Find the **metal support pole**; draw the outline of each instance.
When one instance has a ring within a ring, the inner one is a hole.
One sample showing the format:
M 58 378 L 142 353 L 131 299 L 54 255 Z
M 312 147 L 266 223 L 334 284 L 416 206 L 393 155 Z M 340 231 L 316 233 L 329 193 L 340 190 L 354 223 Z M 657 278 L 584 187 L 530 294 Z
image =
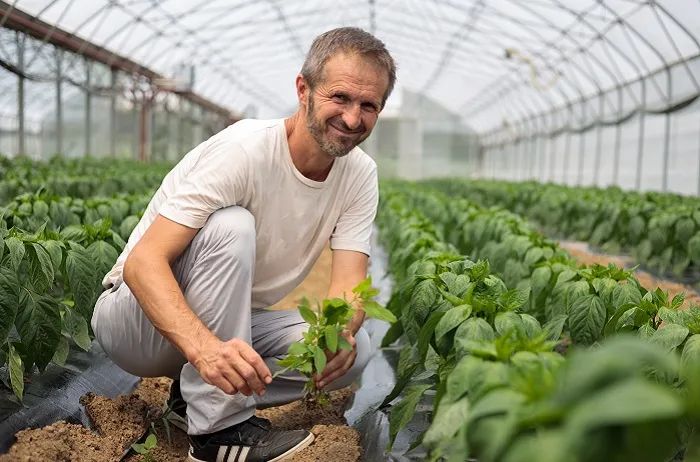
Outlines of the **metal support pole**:
M 117 88 L 117 70 L 113 68 L 111 71 L 111 76 L 110 117 L 110 156 L 115 158 L 116 154 L 116 143 L 117 121 L 116 96 Z
M 133 124 L 132 135 L 132 159 L 139 159 L 140 157 L 139 146 L 141 129 L 140 131 L 140 124 L 141 124 L 138 100 L 136 93 L 134 92 L 133 96 L 132 119 Z
M 86 157 L 91 155 L 91 94 L 90 88 L 91 82 L 91 62 L 87 57 L 85 60 L 86 78 L 85 82 L 86 86 L 85 95 L 85 155 Z
M 56 153 L 63 156 L 63 122 L 62 99 L 62 56 L 63 52 L 61 49 L 55 48 L 56 68 Z
M 552 134 L 555 130 L 550 130 L 549 138 L 549 142 L 551 151 L 550 158 L 550 170 L 549 181 L 553 182 L 555 181 L 556 163 L 557 149 L 558 147 Z M 552 128 L 556 127 L 556 112 L 552 112 Z
M 184 148 L 184 107 L 185 103 L 183 99 L 180 97 L 178 108 L 179 109 L 178 114 L 178 125 L 179 123 L 178 132 L 178 141 L 177 148 L 178 152 L 176 154 L 176 159 L 179 159 L 182 155 Z
M 22 155 L 26 154 L 25 143 L 25 109 L 24 107 L 25 79 L 21 74 L 18 78 L 18 155 Z M 20 72 L 24 72 L 25 35 L 18 32 L 16 37 L 17 39 L 18 65 Z
M 665 128 L 664 149 L 662 173 L 662 191 L 666 192 L 668 188 L 669 165 L 670 145 L 671 113 L 666 111 L 665 118 Z M 667 88 L 669 105 L 672 100 L 672 76 L 669 69 L 667 69 Z
M 146 154 L 147 147 L 148 129 L 149 107 L 151 103 L 151 100 L 149 96 L 144 94 L 142 98 L 138 131 L 139 137 L 138 143 L 139 145 L 139 160 L 143 162 L 147 161 L 147 152 Z M 136 98 L 134 102 L 136 107 Z
M 640 192 L 641 189 L 641 183 L 642 167 L 644 148 L 645 121 L 646 101 L 647 96 L 646 85 L 646 79 L 641 79 L 642 89 L 642 106 L 640 110 L 640 131 L 638 141 L 638 154 L 635 183 L 635 189 Z
M 622 124 L 618 121 L 616 124 L 615 153 L 615 156 L 613 168 L 613 179 L 612 183 L 615 185 L 619 185 L 619 172 L 621 152 L 621 132 Z M 621 87 L 618 86 L 618 111 L 619 117 L 623 116 L 623 96 Z
M 571 145 L 571 127 L 572 109 L 569 105 L 569 121 L 568 126 L 566 131 L 565 154 L 564 158 L 562 178 L 563 184 L 568 184 L 568 170 L 570 161 Z
M 580 132 L 579 155 L 579 159 L 577 177 L 577 186 L 582 186 L 583 180 L 583 173 L 585 158 L 585 144 L 586 132 Z M 583 119 L 585 123 L 585 109 L 583 112 Z M 588 104 L 583 102 L 582 102 L 582 104 Z
M 157 110 L 158 106 L 157 101 L 154 96 L 152 101 L 150 109 L 149 134 L 149 158 L 153 161 L 162 160 L 160 153 L 156 154 L 157 130 Z
M 172 112 L 169 107 L 166 107 L 166 125 L 167 129 L 166 136 L 166 157 L 168 161 L 172 161 L 174 159 L 172 145 L 172 141 L 174 137 L 172 126 L 172 115 L 171 117 Z
M 541 152 L 540 161 L 540 181 L 546 181 L 546 164 L 548 148 L 549 147 L 548 138 L 545 133 L 547 131 L 546 126 L 545 122 L 544 124 L 545 117 L 543 114 L 542 119 L 543 124 L 543 129 L 541 129 L 539 134 L 541 142 L 540 143 Z
M 597 129 L 597 136 L 596 151 L 594 171 L 594 178 L 593 185 L 598 187 L 599 183 L 599 179 L 602 151 L 602 126 L 603 120 L 604 102 L 603 95 L 602 91 L 599 95 L 599 107 Z

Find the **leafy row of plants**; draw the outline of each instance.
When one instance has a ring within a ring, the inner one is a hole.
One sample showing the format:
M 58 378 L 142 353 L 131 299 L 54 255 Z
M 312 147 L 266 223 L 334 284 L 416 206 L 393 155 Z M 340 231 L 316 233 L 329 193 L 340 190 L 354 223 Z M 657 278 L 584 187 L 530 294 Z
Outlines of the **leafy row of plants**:
M 400 338 L 404 345 L 399 360 L 397 385 L 383 404 L 387 405 L 400 395 L 404 397 L 390 412 L 391 438 L 411 420 L 415 407 L 426 390 L 435 390 L 435 414 L 429 430 L 417 440 L 430 452 L 430 459 L 465 460 L 466 454 L 484 461 L 519 460 L 583 461 L 604 460 L 668 460 L 686 451 L 686 461 L 697 450 L 700 409 L 697 380 L 700 376 L 700 336 L 696 324 L 700 310 L 676 311 L 682 299 L 669 300 L 661 291 L 648 292 L 636 283 L 633 275 L 613 267 L 584 267 L 528 229 L 524 221 L 509 214 L 488 222 L 488 212 L 471 204 L 458 228 L 447 198 L 417 190 L 413 184 L 383 183 L 378 221 L 382 240 L 389 249 L 390 269 L 397 283 L 388 306 L 399 320 L 383 340 L 384 347 Z M 493 274 L 486 260 L 469 261 L 455 251 L 463 243 L 464 226 L 477 221 L 503 239 L 522 226 L 531 243 L 526 246 L 522 239 L 510 239 L 508 245 L 516 248 L 509 256 L 519 256 L 534 265 L 533 274 L 560 264 L 549 293 L 542 299 L 534 284 L 521 281 L 514 290 Z M 559 344 L 570 339 L 574 341 L 567 358 L 553 350 Z M 550 311 L 545 309 L 547 299 L 565 293 L 565 300 L 550 301 Z M 657 313 L 663 313 L 669 324 L 660 329 Z M 612 308 L 605 307 L 601 322 L 596 321 L 604 299 Z M 420 212 L 428 210 L 433 214 L 432 222 Z M 538 249 L 552 249 L 535 259 Z M 445 234 L 450 234 L 455 242 L 445 243 Z
M 11 158 L 0 156 L 0 204 L 10 201 L 14 197 L 27 192 L 42 192 L 46 194 L 86 199 L 95 196 L 110 197 L 117 194 L 124 193 L 141 195 L 151 192 L 158 187 L 164 176 L 172 166 L 168 164 L 151 163 L 145 164 L 137 161 L 121 160 L 116 161 L 94 158 L 84 158 L 70 159 L 59 157 L 54 157 L 44 161 L 36 161 L 26 157 Z
M 8 228 L 15 228 L 33 232 L 43 226 L 55 231 L 60 231 L 62 235 L 68 239 L 80 241 L 87 232 L 84 223 L 93 224 L 100 220 L 110 219 L 112 231 L 126 241 L 140 219 L 151 198 L 151 194 L 137 195 L 116 195 L 110 198 L 100 197 L 85 199 L 45 194 L 24 193 L 16 197 L 0 208 L 0 217 Z
M 638 263 L 658 273 L 681 278 L 695 280 L 700 266 L 700 198 L 666 193 L 624 191 L 616 187 L 604 188 L 581 188 L 531 182 L 517 183 L 453 179 L 425 182 L 430 186 L 438 189 L 452 197 L 462 197 L 484 206 L 499 206 L 531 219 L 548 235 L 570 239 L 586 241 L 595 247 L 611 253 L 627 253 L 633 256 Z

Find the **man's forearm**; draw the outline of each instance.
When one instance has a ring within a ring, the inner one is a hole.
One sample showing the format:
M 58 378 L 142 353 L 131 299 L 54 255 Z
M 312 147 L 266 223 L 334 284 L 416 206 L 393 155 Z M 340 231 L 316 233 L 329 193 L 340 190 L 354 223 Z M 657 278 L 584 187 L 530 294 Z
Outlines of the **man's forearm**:
M 197 355 L 205 344 L 218 341 L 215 335 L 205 326 L 188 305 L 176 280 L 167 259 L 150 256 L 146 258 L 141 258 L 137 255 L 131 255 L 124 268 L 124 280 L 134 295 L 146 315 L 158 331 L 185 356 L 188 361 L 192 361 Z

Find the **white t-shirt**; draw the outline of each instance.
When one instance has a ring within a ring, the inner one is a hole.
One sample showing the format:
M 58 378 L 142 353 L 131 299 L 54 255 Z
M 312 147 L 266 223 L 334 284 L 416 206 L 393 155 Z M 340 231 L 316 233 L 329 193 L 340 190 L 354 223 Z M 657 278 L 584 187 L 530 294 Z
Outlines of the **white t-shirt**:
M 320 183 L 304 177 L 292 163 L 283 119 L 267 120 L 247 119 L 233 124 L 191 150 L 166 176 L 128 240 L 127 245 L 110 272 L 102 279 L 105 288 L 122 283 L 123 266 L 128 254 L 158 214 L 188 227 L 202 228 L 211 213 L 223 207 L 238 205 L 248 209 L 255 218 L 256 240 L 256 260 L 252 296 L 252 308 L 267 308 L 281 300 L 304 280 L 329 240 L 331 248 L 358 251 L 370 255 L 370 239 L 378 202 L 377 166 L 373 159 L 357 147 L 346 156 L 336 159 L 326 180 Z

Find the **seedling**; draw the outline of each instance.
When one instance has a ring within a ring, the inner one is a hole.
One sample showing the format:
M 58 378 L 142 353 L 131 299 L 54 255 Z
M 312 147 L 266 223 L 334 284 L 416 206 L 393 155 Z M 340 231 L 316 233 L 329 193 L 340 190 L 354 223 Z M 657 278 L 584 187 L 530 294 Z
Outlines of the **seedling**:
M 308 298 L 304 297 L 298 309 L 302 317 L 310 326 L 308 331 L 303 334 L 303 340 L 289 346 L 287 357 L 276 364 L 285 368 L 273 374 L 276 376 L 289 370 L 297 371 L 308 379 L 304 388 L 306 403 L 310 406 L 317 404 L 326 406 L 329 402 L 328 394 L 322 389 L 317 389 L 314 377 L 322 375 L 327 363 L 327 351 L 334 354 L 340 350 L 352 350 L 352 346 L 345 336 L 344 332 L 348 323 L 352 320 L 356 311 L 355 304 L 361 301 L 361 308 L 368 317 L 386 321 L 392 323 L 397 321 L 396 317 L 388 310 L 372 299 L 379 294 L 379 290 L 371 288 L 371 275 L 352 290 L 354 297 L 349 301 L 346 294 L 341 298 L 324 299 L 321 304 L 315 299 L 316 311 L 312 309 Z
M 149 452 L 157 446 L 157 439 L 155 434 L 150 434 L 147 438 L 144 443 L 136 443 L 132 444 L 132 448 L 138 453 L 144 456 L 143 458 L 143 462 L 155 462 L 153 455 Z

